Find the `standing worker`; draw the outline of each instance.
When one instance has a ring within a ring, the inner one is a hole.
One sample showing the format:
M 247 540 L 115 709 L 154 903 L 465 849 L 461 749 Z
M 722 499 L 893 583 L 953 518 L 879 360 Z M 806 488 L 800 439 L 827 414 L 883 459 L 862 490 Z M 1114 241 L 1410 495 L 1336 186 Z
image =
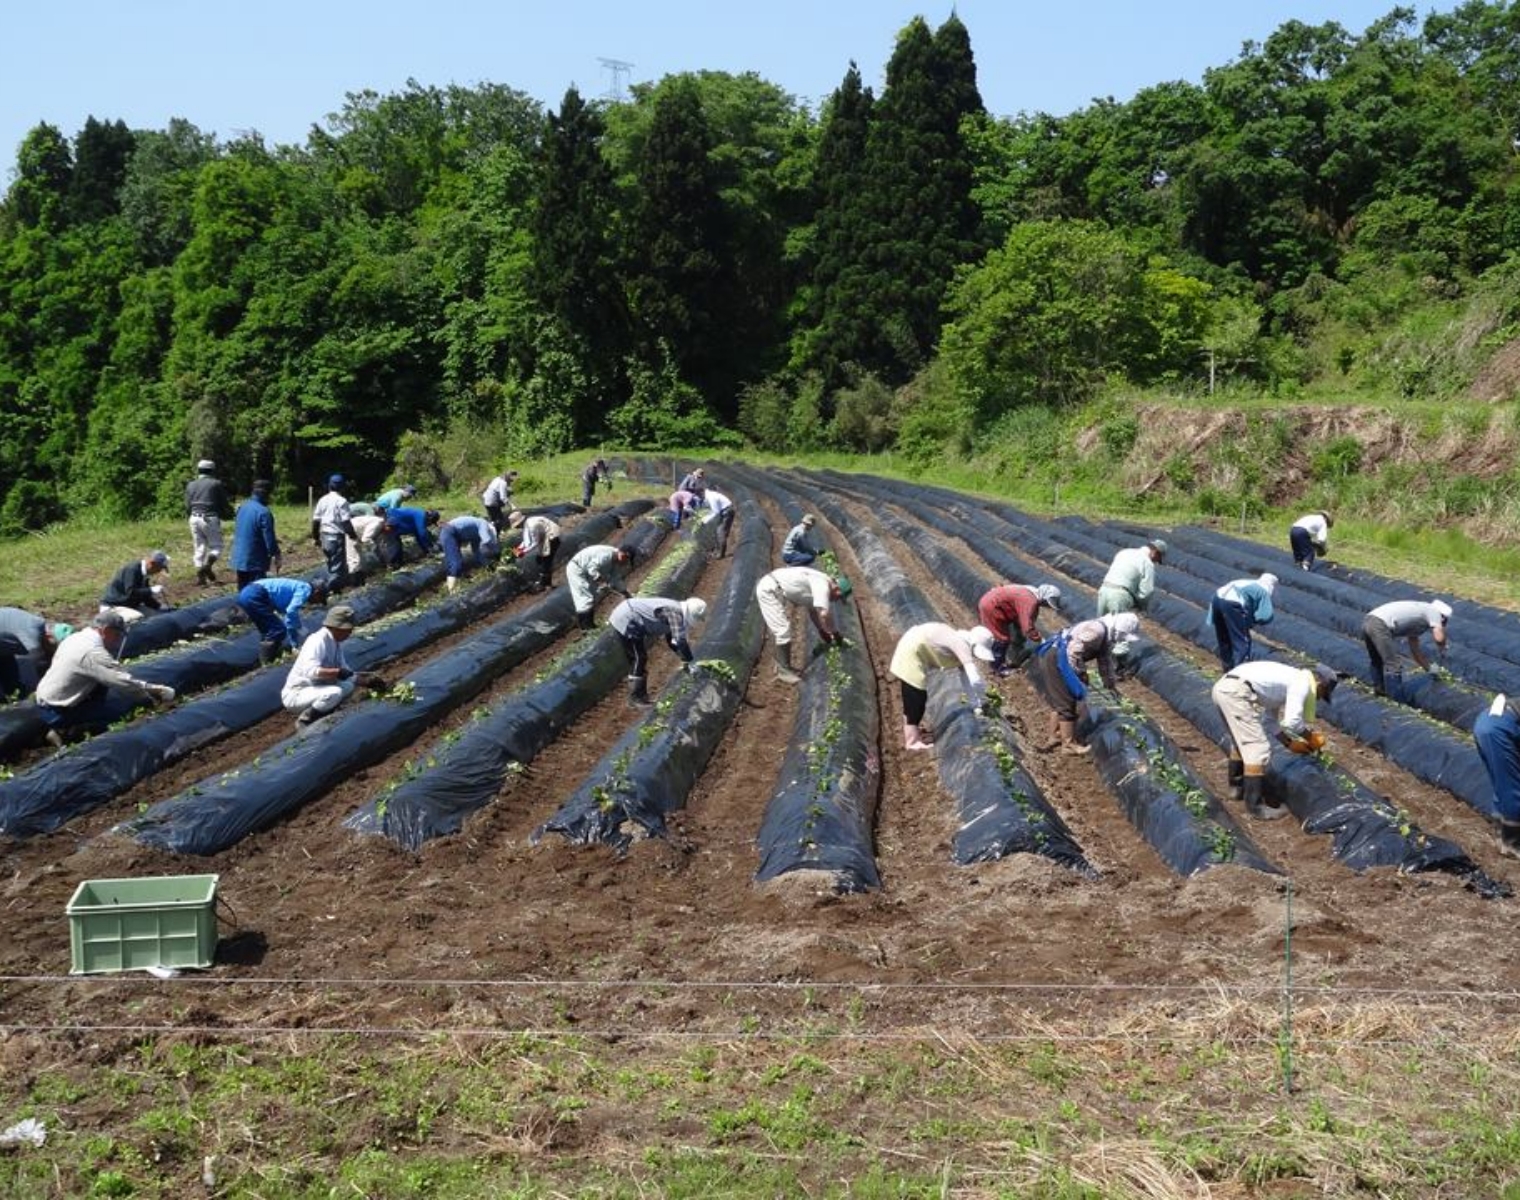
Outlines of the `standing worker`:
M 1002 677 L 1021 666 L 1032 652 L 1030 646 L 1042 642 L 1043 636 L 1036 623 L 1039 610 L 1043 607 L 1059 612 L 1061 608 L 1061 594 L 1058 587 L 1048 584 L 1033 586 L 1007 584 L 990 589 L 978 601 L 978 614 L 981 625 L 992 633 L 993 672 Z
M 519 473 L 515 471 L 505 470 L 490 481 L 480 497 L 488 518 L 500 533 L 503 529 L 503 513 L 511 507 L 513 486 L 519 477 Z
M 963 631 L 941 622 L 929 622 L 910 627 L 897 642 L 888 671 L 899 680 L 904 714 L 904 749 L 911 751 L 931 751 L 933 739 L 922 727 L 928 699 L 928 671 L 961 665 L 978 708 L 987 687 L 976 665 L 977 660 L 993 662 L 993 633 L 982 625 Z
M 51 623 L 40 616 L 19 608 L 0 606 L 0 703 L 30 693 L 51 662 L 59 644 L 74 632 L 73 627 L 65 623 Z M 29 668 L 27 676 L 23 677 L 21 665 L 24 661 Z
M 682 601 L 661 597 L 636 597 L 622 600 L 609 616 L 609 624 L 618 634 L 630 666 L 628 703 L 630 707 L 646 707 L 652 704 L 647 689 L 647 637 L 658 632 L 685 666 L 689 670 L 694 658 L 688 639 L 689 626 L 707 616 L 707 602 L 695 597 Z
M 367 672 L 356 673 L 348 667 L 342 647 L 355 628 L 356 616 L 352 607 L 339 603 L 328 610 L 321 627 L 306 637 L 282 687 L 281 700 L 284 710 L 298 713 L 296 724 L 298 732 L 331 713 L 359 686 L 375 689 L 383 688 L 384 684 L 380 677 Z
M 118 714 L 109 704 L 109 690 L 121 691 L 140 702 L 163 704 L 175 700 L 174 688 L 135 678 L 116 661 L 126 637 L 127 622 L 115 611 L 101 611 L 88 627 L 71 634 L 61 642 L 47 671 L 38 684 L 35 699 L 39 715 L 48 728 L 47 739 L 52 746 L 62 747 L 70 730 L 105 728 Z
M 548 517 L 540 515 L 527 516 L 519 510 L 513 510 L 508 519 L 510 528 L 522 528 L 521 542 L 514 552 L 516 557 L 522 558 L 532 554 L 536 557 L 539 574 L 531 589 L 535 592 L 543 591 L 551 585 L 553 565 L 561 540 L 561 531 L 559 525 Z
M 196 568 L 197 583 L 203 587 L 216 582 L 214 568 L 223 548 L 221 523 L 224 518 L 231 518 L 233 513 L 225 486 L 215 475 L 215 463 L 208 459 L 197 462 L 197 476 L 186 487 L 185 500 L 192 543 L 192 560 Z
M 1272 599 L 1278 579 L 1274 574 L 1264 573 L 1256 579 L 1237 579 L 1217 589 L 1211 598 L 1206 618 L 1216 637 L 1218 655 L 1225 672 L 1249 660 L 1252 653 L 1252 628 L 1270 623 L 1274 615 Z
M 1118 694 L 1114 659 L 1117 649 L 1138 639 L 1139 619 L 1134 612 L 1122 612 L 1079 623 L 1042 642 L 1038 647 L 1036 665 L 1043 688 L 1044 697 L 1052 710 L 1049 717 L 1049 741 L 1039 749 L 1048 751 L 1059 747 L 1067 754 L 1082 755 L 1090 752 L 1090 746 L 1077 741 L 1076 726 L 1087 710 L 1085 700 L 1089 684 L 1089 664 L 1096 663 L 1103 686 Z
M 598 480 L 604 482 L 610 492 L 612 484 L 611 474 L 607 464 L 603 458 L 597 457 L 581 472 L 582 494 L 582 506 L 589 510 Z
M 102 612 L 114 612 L 129 624 L 141 619 L 146 615 L 146 610 L 166 611 L 171 607 L 164 599 L 164 586 L 152 583 L 152 579 L 160 573 L 168 574 L 170 558 L 164 550 L 154 550 L 143 558 L 124 565 L 113 577 L 102 596 L 99 607 Z
M 304 580 L 277 577 L 253 581 L 240 590 L 236 600 L 260 634 L 259 663 L 266 666 L 278 658 L 287 644 L 294 649 L 302 643 L 302 608 L 309 601 L 318 605 L 324 604 L 327 598 L 327 585 L 323 580 L 311 585 Z
M 461 515 L 443 523 L 439 530 L 439 543 L 444 556 L 446 576 L 446 592 L 454 592 L 464 567 L 463 549 L 470 548 L 477 568 L 496 561 L 500 555 L 500 543 L 496 528 L 489 520 L 471 515 Z
M 849 597 L 852 593 L 852 585 L 846 577 L 832 578 L 827 574 L 808 566 L 779 567 L 757 581 L 755 592 L 764 622 L 774 638 L 775 677 L 783 683 L 797 684 L 801 678 L 791 667 L 791 623 L 788 605 L 804 607 L 826 646 L 845 639 L 837 631 L 831 615 L 831 602 Z
M 1433 665 L 1420 648 L 1420 636 L 1428 630 L 1436 646 L 1441 663 L 1445 662 L 1448 638 L 1447 625 L 1452 614 L 1452 608 L 1442 600 L 1429 601 L 1404 600 L 1385 603 L 1370 611 L 1365 617 L 1362 632 L 1369 659 L 1375 695 L 1388 696 L 1387 677 L 1391 673 L 1401 692 L 1394 699 L 1402 699 L 1402 671 L 1399 651 L 1394 638 L 1405 638 L 1411 656 L 1422 669 L 1433 670 Z
M 811 541 L 811 535 L 817 519 L 811 514 L 805 514 L 798 523 L 790 529 L 783 543 L 780 557 L 784 565 L 792 566 L 807 566 L 814 562 L 818 556 L 818 550 Z
M 1277 739 L 1295 754 L 1314 753 L 1325 746 L 1325 736 L 1312 728 L 1317 701 L 1328 704 L 1339 679 L 1335 671 L 1320 663 L 1308 669 L 1276 661 L 1265 660 L 1243 663 L 1228 671 L 1212 688 L 1212 699 L 1229 729 L 1232 740 L 1228 764 L 1230 787 L 1254 819 L 1270 820 L 1286 815 L 1286 807 L 1264 799 L 1264 780 L 1272 749 L 1264 725 L 1264 715 L 1270 711 L 1279 723 Z
M 626 599 L 631 598 L 625 580 L 638 559 L 634 548 L 608 545 L 592 545 L 581 550 L 570 559 L 566 568 L 566 577 L 579 629 L 588 630 L 594 627 L 593 613 L 597 601 L 605 591 L 614 591 Z
M 255 480 L 251 496 L 238 507 L 235 519 L 232 557 L 238 589 L 265 577 L 272 571 L 278 572 L 281 566 L 281 551 L 276 535 L 274 517 L 269 507 L 272 485 L 269 480 Z
M 1120 550 L 1115 555 L 1097 595 L 1097 616 L 1129 612 L 1146 612 L 1155 587 L 1155 565 L 1163 560 L 1167 551 L 1167 542 L 1155 537 L 1142 546 Z
M 311 539 L 323 552 L 326 562 L 329 590 L 335 592 L 342 589 L 349 581 L 346 537 L 358 542 L 359 536 L 354 528 L 348 501 L 342 492 L 346 479 L 340 474 L 333 474 L 328 481 L 328 490 L 315 504 L 311 519 Z
M 1487 771 L 1495 796 L 1496 819 L 1495 844 L 1499 853 L 1506 857 L 1520 859 L 1520 713 L 1506 695 L 1498 694 L 1488 709 L 1478 715 L 1474 723 L 1473 734 L 1481 759 Z
M 1290 527 L 1289 536 L 1295 565 L 1305 571 L 1312 571 L 1317 556 L 1325 555 L 1328 548 L 1328 533 L 1333 524 L 1333 517 L 1327 512 L 1317 511 L 1303 515 Z

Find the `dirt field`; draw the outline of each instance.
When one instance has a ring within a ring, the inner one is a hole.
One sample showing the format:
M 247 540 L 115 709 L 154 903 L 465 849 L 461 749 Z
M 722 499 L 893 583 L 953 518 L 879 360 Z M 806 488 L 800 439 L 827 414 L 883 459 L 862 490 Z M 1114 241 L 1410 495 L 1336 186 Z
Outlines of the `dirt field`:
M 1282 985 L 1291 882 L 1293 977 L 1305 996 L 1353 1000 L 1441 992 L 1443 1006 L 1495 1007 L 1482 993 L 1520 990 L 1513 940 L 1514 901 L 1484 901 L 1447 875 L 1352 874 L 1291 820 L 1250 826 L 1258 845 L 1289 873 L 1284 879 L 1224 866 L 1187 880 L 1174 877 L 1130 826 L 1088 760 L 1035 751 L 1045 710 L 1020 676 L 1000 684 L 1031 773 L 1103 875 L 1090 881 L 1033 856 L 964 868 L 949 860 L 955 814 L 929 756 L 901 751 L 897 688 L 886 672 L 895 638 L 857 565 L 845 551 L 880 686 L 883 774 L 875 843 L 884 886 L 878 894 L 835 896 L 803 876 L 757 890 L 755 834 L 792 725 L 795 691 L 776 682 L 762 657 L 736 721 L 668 839 L 639 842 L 627 856 L 531 836 L 635 717 L 618 691 L 577 724 L 464 829 L 412 856 L 383 839 L 352 836 L 339 823 L 401 769 L 410 751 L 362 771 L 318 802 L 219 856 L 193 861 L 148 851 L 107 831 L 129 813 L 247 760 L 292 733 L 286 714 L 219 745 L 50 837 L 0 844 L 0 1021 L 18 1036 L 5 1043 L 12 1068 L 25 1064 L 29 1034 L 99 1042 L 165 1024 L 196 1031 L 318 1028 L 567 1029 L 621 1037 L 671 1033 L 725 1037 L 755 1027 L 780 1035 L 832 1010 L 879 1034 L 930 1027 L 992 1038 L 1035 1021 L 1108 1021 L 1128 1007 L 1225 995 L 1269 995 Z M 216 872 L 231 914 L 216 971 L 165 983 L 137 976 L 70 979 L 66 901 L 82 878 Z M 1371 786 L 1397 800 L 1428 831 L 1457 841 L 1494 877 L 1520 886 L 1520 869 L 1494 854 L 1484 822 L 1463 804 L 1338 737 L 1337 754 Z M 1133 682 L 1125 687 L 1165 729 L 1219 794 L 1225 794 L 1223 757 L 1156 697 Z M 971 623 L 900 545 L 898 559 L 949 621 Z M 555 650 L 500 679 L 494 691 L 520 688 Z M 712 601 L 730 562 L 710 563 L 697 593 Z M 676 659 L 655 645 L 651 691 L 664 683 Z M 393 679 L 440 651 L 438 646 L 386 670 Z M 765 507 L 777 549 L 786 523 Z M 66 1033 L 75 1026 L 115 1026 L 115 1034 Z M 1152 629 L 1173 651 L 1199 654 Z

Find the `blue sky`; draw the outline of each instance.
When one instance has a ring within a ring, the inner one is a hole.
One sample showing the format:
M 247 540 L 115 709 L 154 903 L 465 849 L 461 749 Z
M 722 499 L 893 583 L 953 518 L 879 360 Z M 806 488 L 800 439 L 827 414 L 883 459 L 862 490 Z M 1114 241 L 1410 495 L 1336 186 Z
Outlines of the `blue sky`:
M 71 137 L 89 116 L 124 120 L 133 128 L 161 128 L 178 115 L 225 139 L 256 129 L 271 143 L 298 143 L 354 90 L 397 91 L 412 77 L 424 84 L 509 84 L 554 107 L 572 82 L 588 97 L 608 92 L 612 78 L 599 59 L 629 61 L 634 82 L 692 69 L 752 71 L 814 104 L 836 88 L 852 57 L 878 91 L 896 32 L 916 13 L 938 26 L 951 6 L 880 0 L 780 0 L 738 5 L 690 0 L 637 4 L 584 0 L 394 2 L 248 0 L 19 0 L 0 21 L 0 162 L 8 179 L 19 142 L 36 123 L 47 120 Z M 1245 40 L 1261 40 L 1286 20 L 1338 21 L 1354 34 L 1395 7 L 1391 0 L 1040 0 L 961 0 L 955 7 L 970 31 L 984 101 L 993 113 L 1069 112 L 1102 95 L 1126 100 L 1142 87 L 1171 79 L 1200 80 L 1204 69 L 1233 60 Z

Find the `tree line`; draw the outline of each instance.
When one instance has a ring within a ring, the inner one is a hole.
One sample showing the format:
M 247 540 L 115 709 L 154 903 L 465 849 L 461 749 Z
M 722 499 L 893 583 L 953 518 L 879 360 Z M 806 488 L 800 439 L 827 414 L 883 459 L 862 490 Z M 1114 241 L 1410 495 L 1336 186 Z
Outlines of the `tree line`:
M 1113 379 L 1141 385 L 1198 379 L 1204 359 L 1230 379 L 1275 388 L 1328 368 L 1305 351 L 1316 329 L 1369 330 L 1401 305 L 1504 287 L 1520 237 L 1520 4 L 1469 0 L 1444 15 L 1397 8 L 1362 32 L 1290 21 L 1196 83 L 1160 82 L 1122 103 L 1105 98 L 1069 115 L 990 116 L 979 94 L 970 33 L 955 15 L 936 28 L 916 18 L 900 31 L 877 96 L 853 63 L 817 113 L 757 75 L 693 71 L 635 87 L 625 103 L 589 103 L 572 88 L 553 112 L 506 85 L 354 93 L 298 146 L 268 146 L 255 134 L 223 142 L 180 119 L 153 131 L 91 117 L 72 138 L 44 122 L 23 139 L 0 219 L 0 532 L 16 533 L 88 508 L 115 517 L 176 510 L 190 462 L 209 456 L 236 487 L 265 476 L 294 491 L 336 469 L 377 481 L 398 461 L 450 475 L 449 453 L 528 457 L 586 445 L 894 448 L 927 456 L 991 430 L 1024 407 L 1079 402 Z M 1410 391 L 1431 381 L 1368 353 L 1347 333 L 1333 362 Z

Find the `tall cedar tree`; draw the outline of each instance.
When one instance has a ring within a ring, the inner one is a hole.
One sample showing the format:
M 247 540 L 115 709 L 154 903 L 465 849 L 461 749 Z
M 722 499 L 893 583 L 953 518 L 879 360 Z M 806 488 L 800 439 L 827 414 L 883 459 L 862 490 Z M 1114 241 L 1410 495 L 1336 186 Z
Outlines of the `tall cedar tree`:
M 599 431 L 607 410 L 621 397 L 620 368 L 629 343 L 628 316 L 619 288 L 611 236 L 615 190 L 612 170 L 601 151 L 606 126 L 599 112 L 587 105 L 573 85 L 565 94 L 558 114 L 550 114 L 540 152 L 537 200 L 534 212 L 532 285 L 538 303 L 583 350 L 585 372 L 595 385 L 577 395 L 573 414 L 577 439 L 588 440 Z
M 639 339 L 638 355 L 645 364 L 657 368 L 663 359 L 662 342 L 683 379 L 700 390 L 709 403 L 724 409 L 732 402 L 732 324 L 725 318 L 733 302 L 727 220 L 710 156 L 714 141 L 695 85 L 680 79 L 658 97 L 649 132 L 636 164 L 636 200 L 626 252 L 629 260 L 627 283 Z
M 795 357 L 798 365 L 818 371 L 829 391 L 844 382 L 844 368 L 870 334 L 863 314 L 844 302 L 840 281 L 852 264 L 859 260 L 863 241 L 866 147 L 874 98 L 870 89 L 862 86 L 860 73 L 854 61 L 829 101 L 819 140 L 816 177 L 818 204 L 815 232 L 815 265 L 806 313 L 809 325 Z
M 872 113 L 866 151 L 862 250 L 840 279 L 841 303 L 856 306 L 871 326 L 871 335 L 848 357 L 890 381 L 903 382 L 929 359 L 937 343 L 942 320 L 940 303 L 957 266 L 979 257 L 977 212 L 971 198 L 972 162 L 959 128 L 963 117 L 983 112 L 967 30 L 957 17 L 951 16 L 933 36 L 922 18 L 915 18 L 902 32 L 887 68 L 886 89 Z
M 71 183 L 70 206 L 75 220 L 81 222 L 97 221 L 117 214 L 121 210 L 120 191 L 125 180 L 129 161 L 135 148 L 136 138 L 123 121 L 101 122 L 90 116 L 76 137 L 74 144 L 74 171 Z

